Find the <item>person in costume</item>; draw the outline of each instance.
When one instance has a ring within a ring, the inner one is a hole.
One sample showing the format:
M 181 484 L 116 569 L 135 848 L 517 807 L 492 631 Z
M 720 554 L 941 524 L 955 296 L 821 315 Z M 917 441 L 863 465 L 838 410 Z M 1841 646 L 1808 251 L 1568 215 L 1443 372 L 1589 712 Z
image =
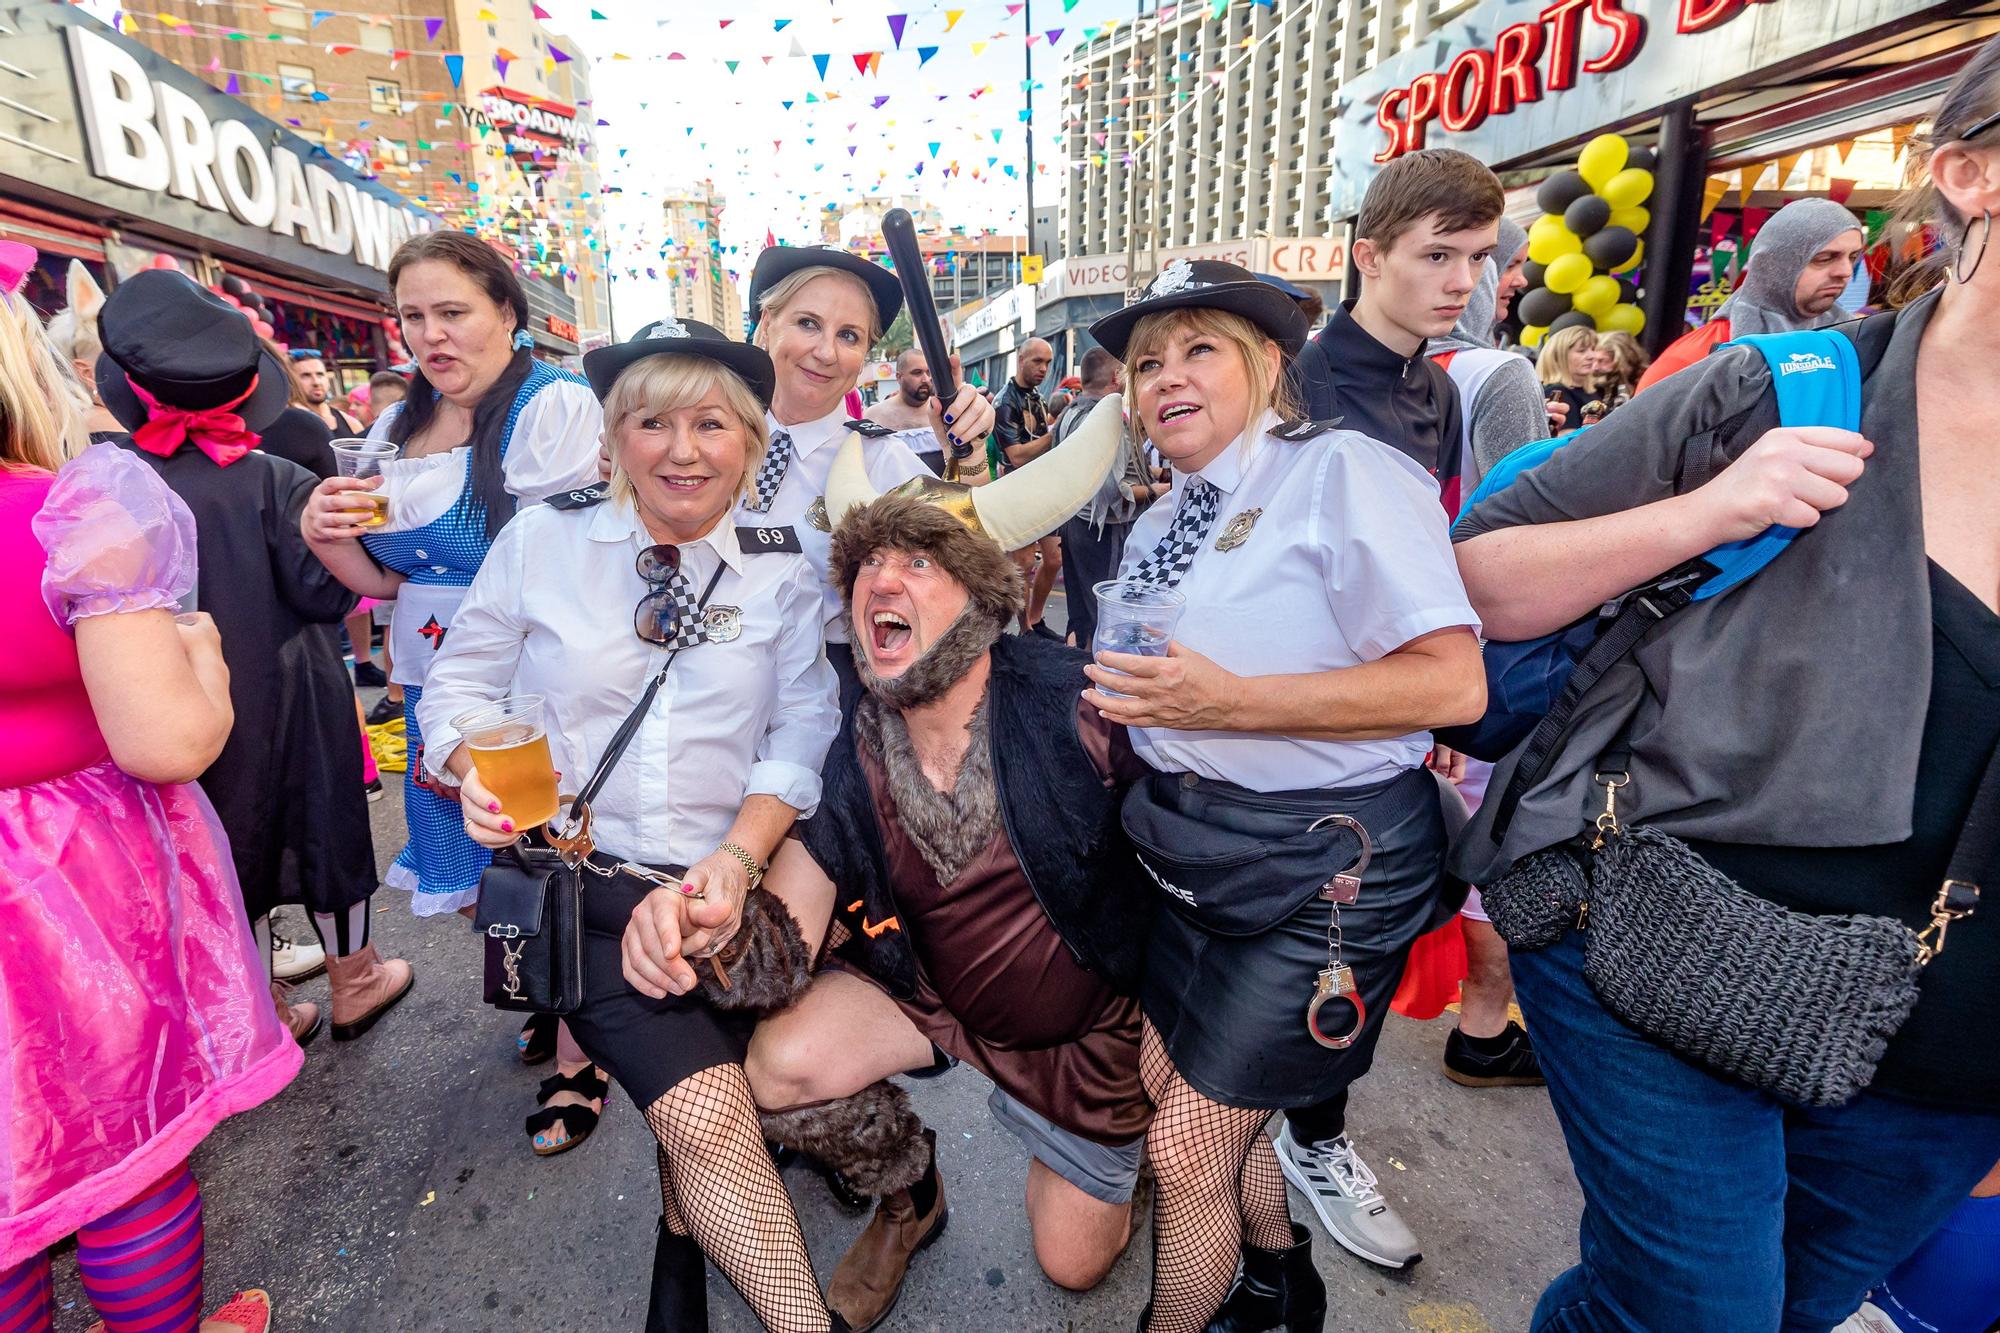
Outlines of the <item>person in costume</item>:
M 1120 574 L 1185 600 L 1166 656 L 1099 652 L 1085 700 L 1130 730 L 1135 751 L 1155 772 L 1126 795 L 1122 824 L 1166 901 L 1147 937 L 1142 1074 L 1157 1111 L 1147 1142 L 1158 1180 L 1153 1299 L 1141 1327 L 1161 1333 L 1205 1328 L 1318 1330 L 1326 1307 L 1304 1228 L 1290 1222 L 1278 1160 L 1263 1128 L 1271 1112 L 1334 1098 L 1365 1072 L 1412 942 L 1458 903 L 1439 891 L 1445 834 L 1427 727 L 1477 719 L 1485 703 L 1476 624 L 1453 564 L 1436 481 L 1414 460 L 1381 442 L 1319 422 L 1287 422 L 1282 363 L 1304 343 L 1305 322 L 1284 294 L 1227 262 L 1175 261 L 1131 306 L 1092 325 L 1092 336 L 1124 358 L 1135 426 L 1173 467 L 1173 491 L 1134 524 Z
M 430 665 L 449 638 L 454 616 L 496 535 L 522 502 L 534 502 L 590 483 L 602 428 L 600 404 L 583 380 L 534 359 L 526 294 L 504 257 L 482 241 L 465 233 L 440 231 L 407 240 L 390 260 L 389 277 L 405 338 L 418 360 L 407 399 L 375 420 L 369 436 L 401 445 L 402 454 L 384 466 L 380 483 L 337 477 L 319 484 L 306 516 L 305 533 L 315 552 L 354 593 L 396 603 L 390 628 L 392 684 L 402 686 L 410 763 L 403 788 L 409 839 L 384 881 L 411 892 L 412 911 L 421 918 L 472 906 L 491 853 L 465 835 L 455 793 L 434 787 L 426 775 L 418 711 Z M 588 1131 L 584 1117 L 550 1118 L 544 1113 L 573 1105 L 596 1115 L 603 1099 L 545 1085 L 527 1131 L 536 1155 L 549 1156 L 580 1144 Z M 523 1064 L 557 1059 L 555 1082 L 598 1084 L 598 1075 L 552 1019 L 536 1015 L 522 1030 L 519 1047 Z M 357 503 L 359 491 L 377 491 L 390 501 L 387 525 L 367 529 L 374 511 Z
M 713 955 L 774 925 L 799 985 L 808 966 L 794 925 L 758 880 L 797 816 L 811 813 L 821 795 L 820 765 L 837 723 L 834 675 L 823 657 L 818 577 L 786 529 L 735 526 L 729 518 L 767 448 L 763 414 L 773 386 L 770 358 L 704 324 L 666 318 L 584 358 L 594 393 L 601 395 L 615 470 L 610 482 L 522 510 L 501 533 L 467 594 L 421 700 L 430 779 L 459 790 L 465 832 L 485 848 L 507 847 L 521 834 L 484 783 L 459 731 L 463 712 L 506 696 L 541 695 L 553 762 L 586 790 L 607 773 L 581 827 L 597 848 L 582 866 L 583 1002 L 566 1019 L 581 1047 L 628 1091 L 658 1141 L 663 1207 L 647 1327 L 653 1333 L 688 1333 L 707 1327 L 704 1250 L 725 1272 L 769 1330 L 823 1333 L 831 1326 L 790 1201 L 764 1144 L 742 1063 L 755 1017 L 741 1007 L 789 1000 L 731 962 L 732 986 L 716 990 Z
M 926 477 L 879 496 L 869 481 L 856 437 L 844 444 L 828 482 L 832 568 L 859 648 L 819 812 L 777 856 L 769 884 L 794 909 L 813 948 L 832 934 L 836 956 L 799 1002 L 760 1025 L 747 1066 L 771 1139 L 810 1153 L 882 1203 L 832 1275 L 827 1301 L 856 1330 L 876 1327 L 895 1303 L 913 1254 L 943 1230 L 947 1213 L 934 1142 L 888 1077 L 936 1073 L 961 1060 L 993 1079 L 992 1113 L 1032 1154 L 1025 1200 L 1038 1263 L 1057 1284 L 1081 1291 L 1099 1282 L 1125 1247 L 1149 1108 L 1139 1080 L 1138 948 L 1151 902 L 1116 830 L 1117 796 L 1140 773 L 1121 730 L 1080 705 L 1085 654 L 1039 637 L 1006 634 L 1026 594 L 1011 552 L 1074 514 L 1116 462 L 1122 437 L 1121 402 L 1111 394 L 1064 448 L 979 489 Z
M 154 470 L 194 513 L 202 558 L 195 606 L 215 618 L 229 665 L 236 727 L 201 783 L 226 828 L 249 919 L 268 932 L 268 914 L 279 903 L 304 903 L 326 956 L 334 1040 L 359 1038 L 408 991 L 414 978 L 408 962 L 382 959 L 370 939 L 370 902 L 377 880 L 352 695 L 333 630 L 357 600 L 308 548 L 299 524 L 315 480 L 305 469 L 258 449 L 258 432 L 284 411 L 288 384 L 282 363 L 260 345 L 247 316 L 177 271 L 149 270 L 122 282 L 102 307 L 96 392 L 129 432 L 118 441 Z M 316 1005 L 292 1005 L 281 985 L 273 990 L 295 1038 L 309 1042 L 324 1023 Z
M 243 1292 L 202 1321 L 202 1200 L 187 1159 L 219 1122 L 276 1096 L 297 1074 L 303 1057 L 274 1012 L 221 825 L 195 779 L 214 763 L 231 731 L 231 675 L 211 616 L 175 613 L 196 582 L 196 519 L 150 468 L 111 442 L 85 447 L 84 421 L 32 310 L 15 292 L 35 257 L 31 247 L 0 241 L 0 613 L 13 635 L 0 686 L 0 998 L 0 1057 L 10 1128 L 0 1146 L 0 1327 L 11 1333 L 52 1333 L 57 1313 L 48 1250 L 73 1234 L 83 1290 L 113 1333 L 264 1333 L 270 1305 L 263 1291 Z

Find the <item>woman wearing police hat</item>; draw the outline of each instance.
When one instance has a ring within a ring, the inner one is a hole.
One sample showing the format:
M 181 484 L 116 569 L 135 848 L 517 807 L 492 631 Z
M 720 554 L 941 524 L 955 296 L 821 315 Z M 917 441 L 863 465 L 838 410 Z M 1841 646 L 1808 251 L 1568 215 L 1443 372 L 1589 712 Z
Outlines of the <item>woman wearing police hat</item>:
M 462 603 L 418 705 L 431 776 L 459 788 L 465 831 L 484 847 L 503 848 L 520 836 L 463 744 L 466 711 L 507 696 L 540 695 L 554 768 L 598 792 L 553 838 L 582 835 L 583 1002 L 565 1018 L 582 1050 L 630 1093 L 659 1142 L 663 1203 L 649 1331 L 705 1329 L 704 1251 L 724 1270 L 768 1328 L 821 1333 L 831 1326 L 788 1198 L 764 1143 L 742 1065 L 755 1014 L 717 1004 L 780 1005 L 789 997 L 732 961 L 733 990 L 717 990 L 715 955 L 731 956 L 739 928 L 760 961 L 802 945 L 788 915 L 752 890 L 795 817 L 818 804 L 821 763 L 837 725 L 833 675 L 822 654 L 820 578 L 785 529 L 771 523 L 739 528 L 730 515 L 765 454 L 771 359 L 695 320 L 651 323 L 629 342 L 588 353 L 584 369 L 602 401 L 611 482 L 522 509 L 500 533 Z
M 1158 913 L 1148 942 L 1142 1074 L 1158 1109 L 1148 1142 L 1159 1180 L 1153 1301 L 1142 1327 L 1158 1332 L 1212 1328 L 1318 1330 L 1326 1307 L 1303 1228 L 1290 1223 L 1278 1160 L 1262 1129 L 1272 1110 L 1323 1100 L 1364 1073 L 1407 953 L 1436 906 L 1445 839 L 1437 783 L 1424 768 L 1429 727 L 1477 718 L 1485 698 L 1475 622 L 1453 563 L 1435 483 L 1397 450 L 1327 423 L 1289 421 L 1282 369 L 1307 334 L 1302 315 L 1282 292 L 1229 263 L 1176 261 L 1129 307 L 1092 325 L 1092 336 L 1125 360 L 1134 426 L 1173 467 L 1172 493 L 1135 523 L 1120 574 L 1182 608 L 1164 657 L 1100 651 L 1086 698 L 1130 730 L 1136 753 L 1157 771 L 1127 795 L 1122 822 L 1172 910 Z
M 356 600 L 309 549 L 298 526 L 316 478 L 298 465 L 262 452 L 258 434 L 285 410 L 289 383 L 283 363 L 261 346 L 247 318 L 179 272 L 151 269 L 122 282 L 102 307 L 96 382 L 103 404 L 131 433 L 118 441 L 155 469 L 195 514 L 198 537 L 197 608 L 215 619 L 230 672 L 236 721 L 226 747 L 200 781 L 226 829 L 250 919 L 261 924 L 278 903 L 303 902 L 326 950 L 335 1039 L 360 1035 L 407 992 L 413 979 L 408 962 L 381 959 L 369 938 L 369 898 L 378 883 L 357 745 L 353 696 L 330 628 L 352 610 Z M 325 1022 L 314 1005 L 289 1005 L 274 984 L 280 1014 L 300 1041 L 310 1041 Z

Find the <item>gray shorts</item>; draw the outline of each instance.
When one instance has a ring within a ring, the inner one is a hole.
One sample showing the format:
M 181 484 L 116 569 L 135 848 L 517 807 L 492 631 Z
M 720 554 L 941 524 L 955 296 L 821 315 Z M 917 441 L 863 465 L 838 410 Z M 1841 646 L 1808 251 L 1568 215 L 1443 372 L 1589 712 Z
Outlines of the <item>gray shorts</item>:
M 1115 1147 L 1088 1140 L 1058 1126 L 997 1087 L 990 1094 L 988 1103 L 991 1114 L 1029 1150 L 1030 1154 L 1063 1179 L 1091 1197 L 1109 1204 L 1129 1203 L 1138 1178 L 1144 1145 L 1144 1136 L 1127 1145 Z

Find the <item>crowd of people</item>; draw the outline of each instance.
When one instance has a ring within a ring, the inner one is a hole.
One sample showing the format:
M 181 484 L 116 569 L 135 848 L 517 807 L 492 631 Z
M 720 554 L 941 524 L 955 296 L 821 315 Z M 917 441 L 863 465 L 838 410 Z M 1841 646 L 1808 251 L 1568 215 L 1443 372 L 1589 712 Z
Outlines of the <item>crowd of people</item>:
M 1942 239 L 1879 314 L 1837 322 L 1864 228 L 1828 200 L 1778 211 L 1730 305 L 1651 365 L 1630 336 L 1565 328 L 1529 359 L 1500 336 L 1527 254 L 1494 174 L 1451 149 L 1406 153 L 1373 178 L 1355 227 L 1359 288 L 1316 329 L 1302 294 L 1220 260 L 1175 261 L 1090 334 L 1073 381 L 1044 397 L 1054 351 L 1031 338 L 996 397 L 963 382 L 942 402 L 919 350 L 896 360 L 896 389 L 857 418 L 849 402 L 866 357 L 905 302 L 896 274 L 837 248 L 766 246 L 752 272 L 750 339 L 669 314 L 564 371 L 534 356 L 525 292 L 501 253 L 461 232 L 411 237 L 387 273 L 412 365 L 335 401 L 323 353 L 261 342 L 241 311 L 176 271 L 143 271 L 105 292 L 75 267 L 66 310 L 45 325 L 16 293 L 35 252 L 0 241 L 0 607 L 19 642 L 0 678 L 0 1040 L 14 1128 L 0 1157 L 0 1333 L 52 1328 L 51 1247 L 74 1234 L 82 1286 L 108 1333 L 265 1333 L 269 1296 L 240 1291 L 205 1317 L 201 1196 L 187 1159 L 214 1126 L 281 1093 L 318 1032 L 360 1039 L 412 991 L 413 969 L 374 945 L 369 723 L 403 728 L 405 842 L 386 878 L 419 917 L 470 917 L 486 948 L 485 1000 L 525 1014 L 513 1059 L 554 1065 L 523 1125 L 536 1156 L 578 1148 L 621 1087 L 656 1138 L 660 1198 L 647 1333 L 706 1328 L 709 1262 L 780 1333 L 887 1326 L 913 1261 L 948 1225 L 936 1138 L 899 1083 L 973 1066 L 1029 1166 L 1023 1203 L 1036 1264 L 1064 1289 L 1100 1284 L 1151 1212 L 1153 1254 L 1141 1333 L 1321 1329 L 1329 1298 L 1288 1183 L 1339 1247 L 1386 1270 L 1423 1257 L 1347 1126 L 1391 1007 L 1417 1014 L 1440 948 L 1461 945 L 1443 1073 L 1466 1088 L 1546 1085 L 1584 1199 L 1577 1261 L 1540 1295 L 1535 1330 L 1982 1330 L 2000 1317 L 2000 1046 L 1979 1039 L 2000 996 L 2000 924 L 1979 891 L 2000 867 L 2000 477 L 1986 432 L 2000 266 L 1983 263 L 2000 189 L 2000 41 L 1958 76 L 1917 149 L 1904 215 Z M 870 1220 L 821 1287 L 779 1165 L 797 1155 Z M 1844 417 L 1793 381 L 1851 372 Z M 285 980 L 324 967 L 331 1012 L 296 1001 Z M 1561 661 L 1546 699 L 1524 704 L 1525 662 Z M 301 910 L 313 941 L 273 933 L 278 906 Z M 338 464 L 333 443 L 384 457 L 368 474 Z M 388 691 L 364 721 L 356 684 Z

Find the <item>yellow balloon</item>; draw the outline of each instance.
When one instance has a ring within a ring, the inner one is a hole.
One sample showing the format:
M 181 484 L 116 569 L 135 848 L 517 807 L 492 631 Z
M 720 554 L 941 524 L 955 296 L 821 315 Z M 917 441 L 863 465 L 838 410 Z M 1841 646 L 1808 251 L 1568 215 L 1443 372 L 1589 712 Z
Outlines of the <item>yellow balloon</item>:
M 1625 228 L 1631 231 L 1637 236 L 1643 236 L 1650 223 L 1650 211 L 1640 205 L 1622 209 L 1614 209 L 1606 225 Z
M 1581 255 L 1583 240 L 1561 225 L 1557 218 L 1558 227 L 1545 229 L 1537 236 L 1531 228 L 1529 247 L 1529 257 L 1534 262 L 1548 265 L 1565 256 Z
M 1637 269 L 1644 260 L 1644 243 L 1642 239 L 1637 245 L 1631 258 L 1622 265 L 1610 270 L 1614 274 L 1625 274 Z
M 1580 253 L 1571 253 L 1560 256 L 1548 264 L 1544 277 L 1544 285 L 1554 292 L 1567 294 L 1578 292 L 1592 278 L 1593 266 L 1588 257 Z
M 1618 304 L 1621 292 L 1617 278 L 1601 274 L 1589 278 L 1573 295 L 1573 308 L 1594 317 L 1601 316 Z
M 1595 317 L 1596 328 L 1602 332 L 1621 332 L 1636 336 L 1643 331 L 1645 323 L 1644 313 L 1632 304 L 1619 304 Z
M 1606 133 L 1593 138 L 1580 153 L 1577 164 L 1578 171 L 1590 185 L 1601 193 L 1605 184 L 1626 167 L 1630 150 L 1628 142 L 1621 135 Z
M 1614 211 L 1638 206 L 1649 197 L 1654 187 L 1653 172 L 1642 168 L 1629 168 L 1619 172 L 1598 188 L 1598 192 L 1612 207 Z
M 1521 334 L 1521 342 L 1523 346 L 1530 348 L 1538 347 L 1542 343 L 1548 332 L 1547 326 L 1533 325 L 1523 326 Z

